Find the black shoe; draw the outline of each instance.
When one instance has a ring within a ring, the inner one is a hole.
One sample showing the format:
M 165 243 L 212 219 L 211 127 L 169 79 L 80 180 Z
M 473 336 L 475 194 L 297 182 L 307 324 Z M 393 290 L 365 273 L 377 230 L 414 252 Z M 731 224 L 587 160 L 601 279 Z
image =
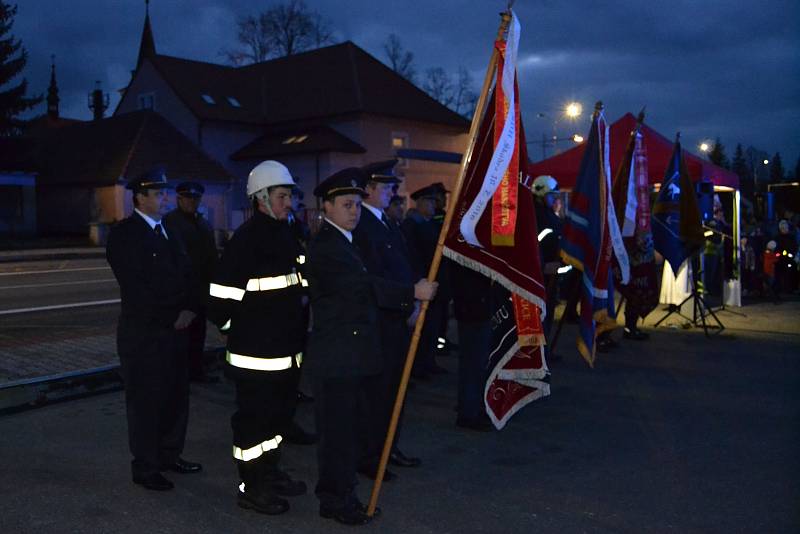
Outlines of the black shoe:
M 293 480 L 288 474 L 279 470 L 271 475 L 267 475 L 267 482 L 277 495 L 285 497 L 292 497 L 306 494 L 307 488 L 305 482 L 297 480 Z
M 367 467 L 359 468 L 358 472 L 371 480 L 375 480 L 377 475 L 377 466 L 372 467 Z M 387 469 L 385 469 L 383 478 L 383 482 L 389 482 L 397 478 L 397 475 Z
M 421 459 L 414 457 L 409 457 L 402 453 L 399 449 L 395 448 L 390 454 L 389 459 L 389 463 L 395 466 L 402 467 L 418 467 L 421 463 Z
M 180 474 L 187 474 L 198 473 L 202 471 L 202 466 L 200 463 L 192 462 L 187 461 L 179 457 L 173 464 L 169 465 L 166 469 Z
M 321 504 L 319 511 L 320 516 L 327 519 L 333 519 L 343 524 L 350 525 L 363 525 L 368 523 L 375 517 L 380 516 L 380 508 L 376 507 L 375 511 L 373 516 L 367 515 L 365 506 L 359 503 L 352 505 L 337 509 L 331 509 Z
M 316 443 L 318 438 L 316 434 L 307 432 L 300 427 L 297 423 L 293 422 L 282 434 L 284 440 L 290 443 L 298 445 L 311 445 Z
M 626 327 L 623 333 L 623 338 L 631 340 L 645 340 L 649 338 L 649 334 L 645 333 L 637 328 L 635 329 L 629 329 Z
M 134 476 L 132 481 L 136 484 L 140 485 L 149 490 L 160 491 L 166 491 L 174 488 L 174 484 L 162 475 L 159 473 L 149 475 L 140 477 Z
M 284 513 L 289 510 L 289 505 L 288 501 L 273 494 L 265 492 L 249 492 L 244 491 L 245 487 L 243 482 L 239 488 L 237 499 L 237 503 L 239 507 L 252 510 L 269 515 L 278 515 Z
M 467 429 L 479 432 L 490 432 L 494 428 L 491 422 L 487 418 L 479 417 L 474 419 L 458 418 L 456 422 L 456 426 Z

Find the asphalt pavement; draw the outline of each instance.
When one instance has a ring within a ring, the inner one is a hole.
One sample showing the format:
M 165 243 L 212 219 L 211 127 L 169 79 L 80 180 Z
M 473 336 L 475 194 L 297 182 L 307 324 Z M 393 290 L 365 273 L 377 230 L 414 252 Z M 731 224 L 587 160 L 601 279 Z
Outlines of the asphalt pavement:
M 766 303 L 734 310 L 748 314 L 719 313 L 727 328 L 719 336 L 707 338 L 697 329 L 684 330 L 678 317 L 665 328 L 645 328 L 652 336 L 647 342 L 623 341 L 615 351 L 599 355 L 595 369 L 589 369 L 573 349 L 575 326 L 566 325 L 559 350 L 564 359 L 552 363 L 552 396 L 527 405 L 502 431 L 483 434 L 455 428 L 456 356 L 439 358 L 451 373 L 431 382 L 418 382 L 410 393 L 402 439 L 403 451 L 424 458 L 421 469 L 396 469 L 400 479 L 385 484 L 381 498 L 382 516 L 360 531 L 398 533 L 661 533 L 800 532 L 800 327 L 800 301 L 774 305 Z M 235 507 L 236 477 L 230 454 L 230 415 L 233 409 L 233 386 L 226 384 L 194 386 L 185 458 L 205 464 L 200 475 L 169 475 L 177 489 L 166 493 L 148 492 L 130 481 L 123 394 L 114 392 L 0 417 L 0 532 L 182 533 L 277 532 L 303 533 L 353 531 L 318 516 L 314 495 L 292 498 L 292 508 L 285 516 L 267 517 Z M 285 445 L 284 462 L 294 476 L 312 484 L 315 479 L 315 448 Z M 312 404 L 300 407 L 302 425 L 312 428 Z M 364 478 L 358 492 L 365 501 L 371 488 Z M 648 325 L 661 316 L 654 312 Z

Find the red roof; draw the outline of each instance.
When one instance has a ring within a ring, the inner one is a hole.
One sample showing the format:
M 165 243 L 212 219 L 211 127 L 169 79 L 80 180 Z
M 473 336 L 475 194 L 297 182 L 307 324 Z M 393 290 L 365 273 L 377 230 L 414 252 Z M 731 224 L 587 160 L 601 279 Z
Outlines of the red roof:
M 538 162 L 529 164 L 528 168 L 529 174 L 533 177 L 541 175 L 551 175 L 557 180 L 561 189 L 574 189 L 580 165 L 585 149 L 585 142 L 564 152 Z M 663 180 L 673 149 L 673 141 L 667 138 L 643 123 L 641 130 L 648 158 L 650 184 L 658 184 Z M 684 158 L 692 181 L 708 180 L 717 185 L 739 189 L 739 177 L 735 173 L 715 165 L 689 152 L 684 149 Z M 617 169 L 624 154 L 630 134 L 636 128 L 636 118 L 631 113 L 627 113 L 610 126 L 610 154 L 612 178 Z

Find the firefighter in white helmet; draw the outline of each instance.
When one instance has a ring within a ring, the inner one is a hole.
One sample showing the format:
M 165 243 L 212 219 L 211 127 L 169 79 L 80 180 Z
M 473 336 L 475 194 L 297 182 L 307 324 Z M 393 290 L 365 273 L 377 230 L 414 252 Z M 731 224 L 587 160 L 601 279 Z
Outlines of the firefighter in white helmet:
M 545 350 L 546 357 L 550 358 L 549 349 L 550 336 L 557 299 L 558 277 L 558 270 L 561 265 L 560 256 L 560 246 L 561 224 L 554 206 L 559 197 L 558 183 L 554 177 L 547 175 L 541 175 L 534 180 L 532 188 L 534 195 L 540 257 L 547 295 L 546 306 L 546 314 L 543 324 L 543 329 L 547 344 Z
M 296 185 L 287 168 L 277 161 L 264 161 L 255 167 L 248 176 L 247 195 L 253 201 L 254 215 L 238 228 L 227 245 L 210 287 L 209 318 L 227 334 L 227 373 L 235 380 L 237 411 L 232 415 L 233 454 L 241 479 L 237 495 L 239 506 L 268 514 L 279 514 L 289 510 L 289 502 L 282 497 L 300 495 L 306 492 L 306 483 L 293 480 L 278 467 L 285 414 L 296 398 L 297 378 L 302 361 L 306 332 L 303 310 L 308 285 L 303 275 L 304 253 L 287 222 L 291 207 L 292 188 Z

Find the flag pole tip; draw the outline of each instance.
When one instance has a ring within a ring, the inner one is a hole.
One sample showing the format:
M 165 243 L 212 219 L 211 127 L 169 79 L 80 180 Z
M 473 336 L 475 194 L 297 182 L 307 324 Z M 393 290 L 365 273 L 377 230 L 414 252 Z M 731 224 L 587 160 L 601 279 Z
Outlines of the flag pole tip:
M 638 115 L 637 121 L 640 126 L 643 123 L 645 116 L 646 105 L 642 108 Z
M 595 105 L 595 111 L 602 111 L 604 108 L 603 102 L 598 100 Z
M 679 130 L 676 134 L 676 142 L 679 142 L 680 140 L 681 134 Z

